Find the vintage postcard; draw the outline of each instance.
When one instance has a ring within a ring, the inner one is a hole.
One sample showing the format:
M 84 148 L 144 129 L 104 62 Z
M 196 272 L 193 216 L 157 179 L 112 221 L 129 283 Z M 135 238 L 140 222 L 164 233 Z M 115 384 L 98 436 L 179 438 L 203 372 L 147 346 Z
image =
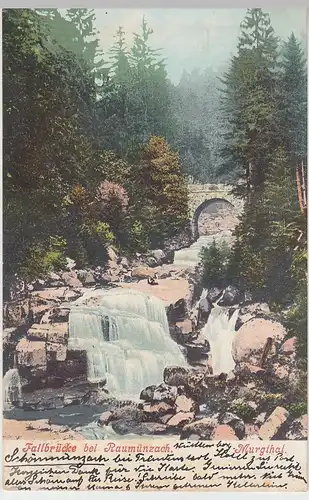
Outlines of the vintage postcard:
M 307 44 L 306 9 L 87 9 L 11 9 L 2 10 L 3 110 L 3 419 L 3 490 L 160 491 L 220 491 L 307 492 Z

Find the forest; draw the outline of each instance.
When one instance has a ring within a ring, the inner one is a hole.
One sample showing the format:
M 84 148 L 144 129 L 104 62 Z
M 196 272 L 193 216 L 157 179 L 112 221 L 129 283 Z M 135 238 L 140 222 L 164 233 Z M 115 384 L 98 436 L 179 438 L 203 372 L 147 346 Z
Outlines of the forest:
M 235 194 L 243 198 L 246 207 L 236 231 L 236 241 L 225 270 L 226 277 L 270 303 L 276 311 L 288 307 L 286 323 L 299 340 L 299 352 L 306 358 L 307 251 L 306 203 L 301 182 L 301 166 L 306 171 L 307 131 L 307 65 L 303 42 L 292 33 L 284 40 L 277 38 L 268 14 L 259 9 L 249 9 L 241 25 L 237 51 L 219 75 L 213 71 L 184 73 L 177 86 L 169 80 L 163 53 L 152 48 L 152 29 L 144 17 L 131 49 L 127 47 L 125 30 L 119 26 L 113 46 L 107 53 L 102 53 L 95 24 L 95 11 L 87 9 L 68 9 L 66 18 L 57 10 L 8 9 L 3 11 L 3 129 L 4 297 L 8 296 L 10 285 L 17 275 L 28 282 L 64 267 L 66 256 L 74 259 L 79 267 L 94 266 L 104 262 L 107 247 L 112 245 L 126 255 L 162 247 L 166 241 L 184 229 L 188 220 L 187 182 L 226 182 L 235 184 Z M 205 266 L 220 261 L 220 251 L 214 247 L 205 257 Z

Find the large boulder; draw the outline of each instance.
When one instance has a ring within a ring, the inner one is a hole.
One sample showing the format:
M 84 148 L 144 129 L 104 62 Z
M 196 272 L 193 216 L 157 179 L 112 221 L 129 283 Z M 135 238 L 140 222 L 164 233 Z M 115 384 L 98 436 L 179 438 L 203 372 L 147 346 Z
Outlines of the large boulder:
M 214 429 L 217 427 L 218 423 L 215 418 L 206 417 L 201 419 L 200 419 L 188 424 L 183 427 L 181 435 L 181 439 L 191 439 L 191 436 L 197 436 L 203 440 L 210 440 Z
M 68 329 L 68 325 L 67 321 L 62 323 L 46 324 L 33 324 L 27 333 L 27 338 L 30 340 L 35 340 L 48 342 L 60 344 L 67 344 L 69 333 Z
M 82 287 L 82 282 L 79 280 L 76 272 L 72 270 L 73 271 L 63 272 L 61 278 L 65 285 L 69 287 L 74 288 Z
M 135 267 L 132 271 L 132 276 L 133 278 L 137 278 L 141 280 L 143 279 L 147 279 L 149 277 L 154 276 L 155 271 L 152 268 L 143 266 L 137 266 L 139 267 Z
M 274 354 L 276 350 L 275 346 L 283 340 L 287 332 L 281 323 L 260 318 L 259 319 L 255 318 L 244 324 L 236 333 L 233 344 L 232 351 L 235 362 L 240 362 L 244 361 L 257 366 L 260 363 L 264 348 L 270 338 L 272 345 L 269 354 Z
M 175 428 L 182 428 L 186 425 L 190 423 L 194 420 L 195 413 L 193 412 L 183 412 L 181 411 L 172 416 L 170 419 L 168 419 L 166 423 L 168 427 Z
M 234 433 L 236 434 L 237 438 L 242 439 L 245 435 L 245 425 L 242 419 L 240 418 L 236 415 L 232 413 L 228 412 L 221 414 L 218 419 L 219 423 L 222 424 L 227 425 L 232 428 Z
M 237 440 L 240 438 L 238 438 L 236 433 L 230 425 L 224 424 L 219 424 L 213 431 L 211 435 L 211 439 L 217 441 L 222 441 L 220 440 L 229 441 Z
M 46 341 L 31 341 L 26 338 L 22 338 L 16 345 L 17 360 L 18 366 L 29 368 L 32 376 L 38 377 L 45 374 L 47 369 L 47 362 Z

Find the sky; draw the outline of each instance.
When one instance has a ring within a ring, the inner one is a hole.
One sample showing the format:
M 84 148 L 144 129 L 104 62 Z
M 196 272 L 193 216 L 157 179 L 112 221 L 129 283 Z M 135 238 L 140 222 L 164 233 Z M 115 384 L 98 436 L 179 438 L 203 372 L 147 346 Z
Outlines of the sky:
M 198 67 L 201 71 L 211 67 L 215 70 L 225 65 L 236 48 L 240 24 L 246 13 L 246 9 L 222 9 L 95 9 L 96 17 L 96 25 L 100 33 L 101 47 L 106 55 L 113 42 L 113 38 L 119 26 L 123 26 L 129 48 L 133 40 L 133 32 L 138 32 L 144 14 L 149 25 L 155 32 L 150 38 L 152 47 L 162 49 L 162 54 L 166 59 L 167 71 L 170 79 L 177 84 L 184 69 L 188 71 Z M 298 37 L 306 32 L 306 10 L 303 8 L 269 9 L 273 26 L 277 35 L 285 39 L 293 30 Z

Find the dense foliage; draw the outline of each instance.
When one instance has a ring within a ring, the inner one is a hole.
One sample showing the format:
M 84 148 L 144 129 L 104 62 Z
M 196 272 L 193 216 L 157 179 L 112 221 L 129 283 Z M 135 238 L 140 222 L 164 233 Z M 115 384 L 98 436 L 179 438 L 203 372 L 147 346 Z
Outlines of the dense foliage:
M 166 78 L 164 66 L 146 43 L 151 32 L 144 20 L 141 35 L 136 35 L 129 61 L 129 72 L 133 71 L 134 94 L 140 99 L 127 106 L 135 115 L 121 116 L 128 108 L 118 106 L 122 90 L 120 73 L 115 67 L 109 79 L 102 70 L 103 64 L 93 28 L 93 13 L 85 9 L 69 10 L 67 19 L 63 18 L 55 8 L 44 13 L 25 9 L 3 11 L 3 46 L 4 202 L 4 283 L 6 292 L 15 275 L 27 280 L 32 280 L 64 266 L 66 256 L 74 258 L 79 266 L 102 264 L 106 257 L 106 247 L 112 244 L 128 252 L 147 249 L 161 244 L 163 237 L 175 234 L 185 223 L 187 215 L 187 195 L 184 178 L 178 157 L 162 137 L 153 137 L 154 133 L 165 135 L 163 115 L 168 113 L 163 100 L 163 89 L 159 100 L 154 100 L 154 94 L 160 91 Z M 131 125 L 121 139 L 116 135 L 122 132 L 117 121 L 123 119 Z M 150 174 L 153 188 L 148 187 Z
M 296 169 L 306 164 L 307 94 L 306 63 L 304 53 L 293 33 L 281 47 L 267 16 L 261 9 L 249 9 L 242 25 L 237 54 L 233 58 L 224 80 L 223 108 L 228 124 L 228 131 L 225 135 L 224 169 L 238 172 L 239 182 L 235 193 L 244 198 L 245 208 L 240 223 L 236 230 L 236 239 L 229 271 L 245 289 L 250 289 L 257 298 L 269 301 L 277 311 L 289 307 L 288 326 L 292 335 L 296 333 L 298 340 L 298 351 L 301 356 L 306 356 L 307 309 L 306 304 L 307 262 L 306 239 L 306 211 L 300 208 L 296 178 Z

